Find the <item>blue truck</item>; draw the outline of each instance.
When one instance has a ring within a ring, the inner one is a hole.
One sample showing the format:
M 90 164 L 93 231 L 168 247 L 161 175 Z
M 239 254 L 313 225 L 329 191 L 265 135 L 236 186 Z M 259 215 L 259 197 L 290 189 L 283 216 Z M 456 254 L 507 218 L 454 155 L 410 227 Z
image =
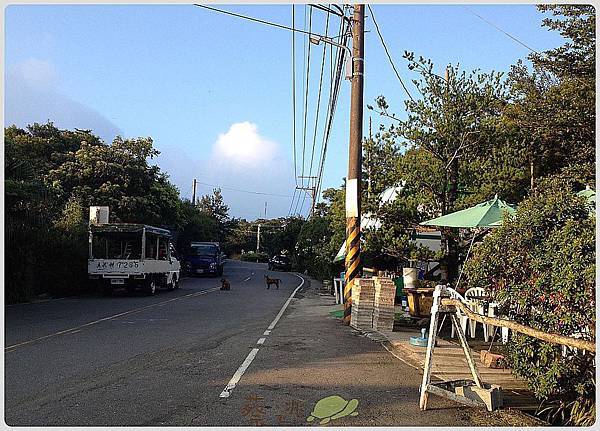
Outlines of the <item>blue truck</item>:
M 219 243 L 215 242 L 191 242 L 187 253 L 184 260 L 187 271 L 190 275 L 194 276 L 207 274 L 208 275 L 219 276 L 223 274 L 224 265 L 225 263 L 225 257 L 220 248 Z

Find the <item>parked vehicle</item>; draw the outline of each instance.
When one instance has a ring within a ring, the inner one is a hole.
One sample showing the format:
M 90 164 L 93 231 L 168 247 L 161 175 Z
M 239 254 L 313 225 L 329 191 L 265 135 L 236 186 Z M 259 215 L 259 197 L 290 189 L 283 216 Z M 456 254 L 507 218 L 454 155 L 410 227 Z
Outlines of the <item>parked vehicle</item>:
M 219 276 L 223 274 L 225 260 L 225 256 L 221 251 L 219 244 L 214 242 L 192 242 L 186 255 L 185 258 L 186 269 L 190 275 L 201 275 L 206 274 L 215 276 Z
M 89 233 L 89 249 L 88 272 L 89 278 L 98 281 L 105 295 L 110 295 L 114 289 L 123 287 L 130 291 L 139 288 L 145 289 L 148 294 L 152 295 L 156 293 L 157 288 L 162 287 L 172 290 L 179 287 L 180 273 L 180 264 L 171 241 L 171 235 L 168 230 L 141 224 L 112 224 L 91 225 Z
M 291 262 L 288 256 L 282 255 L 276 255 L 271 258 L 268 265 L 268 270 L 274 270 L 291 271 Z

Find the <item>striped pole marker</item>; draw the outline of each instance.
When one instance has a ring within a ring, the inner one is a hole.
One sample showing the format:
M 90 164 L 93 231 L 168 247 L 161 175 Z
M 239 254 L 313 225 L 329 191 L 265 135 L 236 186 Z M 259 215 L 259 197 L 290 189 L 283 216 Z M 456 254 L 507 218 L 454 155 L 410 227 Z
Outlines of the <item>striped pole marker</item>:
M 352 289 L 355 279 L 360 277 L 361 264 L 360 259 L 360 240 L 359 217 L 351 217 L 347 219 L 347 231 L 345 266 L 344 306 L 344 312 L 343 323 L 349 326 L 351 318 L 352 296 Z

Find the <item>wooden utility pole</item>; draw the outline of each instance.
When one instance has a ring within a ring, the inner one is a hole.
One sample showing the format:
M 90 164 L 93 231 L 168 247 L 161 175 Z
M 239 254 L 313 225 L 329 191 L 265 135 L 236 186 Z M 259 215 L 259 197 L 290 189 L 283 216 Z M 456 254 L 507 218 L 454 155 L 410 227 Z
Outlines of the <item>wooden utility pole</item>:
M 370 115 L 369 117 L 369 141 L 370 149 L 367 155 L 367 171 L 368 179 L 367 194 L 368 202 L 370 202 L 372 188 L 371 167 L 372 151 L 374 147 L 372 136 L 372 120 Z
M 195 205 L 196 205 L 196 193 L 197 181 L 194 177 L 193 181 L 192 194 L 192 204 Z
M 353 45 L 352 52 L 352 72 L 351 95 L 350 123 L 349 161 L 346 188 L 346 247 L 344 301 L 344 312 L 343 323 L 349 326 L 351 318 L 352 294 L 352 287 L 355 279 L 361 276 L 360 243 L 360 227 L 361 219 L 360 206 L 361 186 L 363 99 L 364 44 L 364 4 L 355 4 L 352 22 Z

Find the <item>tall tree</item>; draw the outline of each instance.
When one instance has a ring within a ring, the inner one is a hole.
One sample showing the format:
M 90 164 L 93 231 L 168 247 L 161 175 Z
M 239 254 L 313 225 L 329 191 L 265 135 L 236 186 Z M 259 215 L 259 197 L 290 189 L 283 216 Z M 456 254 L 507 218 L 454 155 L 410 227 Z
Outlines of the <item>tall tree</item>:
M 550 30 L 557 31 L 566 39 L 565 44 L 555 49 L 529 55 L 533 65 L 532 71 L 521 61 L 513 66 L 509 75 L 511 101 L 505 112 L 506 120 L 520 128 L 526 144 L 533 186 L 535 178 L 545 176 L 565 170 L 582 183 L 594 185 L 595 175 L 595 10 L 592 5 L 542 5 L 537 8 L 543 12 L 551 12 L 557 19 L 545 18 L 542 24 Z
M 67 154 L 66 161 L 57 168 L 49 172 L 47 179 L 53 190 L 65 200 L 74 199 L 85 207 L 92 205 L 108 205 L 111 210 L 111 219 L 115 221 L 143 223 L 172 226 L 177 224 L 179 202 L 178 191 L 158 166 L 150 165 L 148 161 L 160 153 L 152 147 L 152 138 L 124 139 L 117 137 L 111 145 L 91 145 L 84 142 L 78 150 Z
M 402 158 L 400 174 L 404 179 L 418 182 L 410 185 L 416 195 L 423 195 L 419 207 L 419 213 L 442 215 L 462 208 L 466 203 L 464 191 L 469 188 L 467 181 L 472 170 L 472 157 L 480 152 L 482 147 L 494 141 L 497 130 L 497 120 L 506 104 L 506 86 L 500 73 L 483 73 L 477 70 L 468 74 L 457 66 L 448 65 L 444 77 L 435 74 L 430 60 L 420 57 L 416 60 L 413 53 L 405 53 L 410 69 L 419 72 L 420 80 L 413 81 L 423 97 L 419 99 L 406 101 L 407 120 L 399 120 L 388 112 L 389 107 L 384 97 L 377 98 L 377 104 L 382 113 L 398 120 L 389 130 L 401 145 L 408 150 Z M 456 232 L 450 229 L 443 229 L 443 238 L 448 250 L 447 263 L 450 279 L 456 277 L 458 252 Z

